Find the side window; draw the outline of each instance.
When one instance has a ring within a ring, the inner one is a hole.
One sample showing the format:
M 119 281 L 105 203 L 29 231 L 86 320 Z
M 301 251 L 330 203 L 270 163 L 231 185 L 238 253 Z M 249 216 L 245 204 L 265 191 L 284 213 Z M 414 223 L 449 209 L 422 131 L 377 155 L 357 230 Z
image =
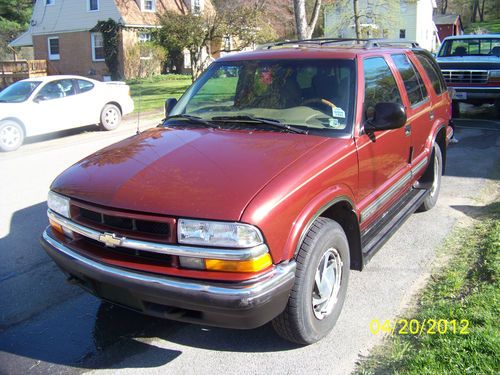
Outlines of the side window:
M 81 93 L 87 92 L 93 89 L 94 85 L 93 83 L 88 81 L 79 79 L 77 82 L 80 94 Z
M 392 56 L 393 60 L 399 71 L 402 77 L 408 96 L 410 102 L 412 106 L 413 106 L 425 100 L 428 94 L 422 79 L 418 73 L 405 54 L 397 54 Z
M 385 59 L 381 57 L 377 57 L 373 58 L 368 58 L 364 60 L 365 95 L 364 104 L 365 114 L 367 117 L 371 117 L 376 104 L 383 102 L 393 102 L 400 103 L 402 102 L 400 93 L 397 86 L 396 81 Z
M 431 61 L 429 57 L 420 53 L 414 54 L 422 65 L 428 76 L 437 95 L 442 94 L 445 90 L 445 86 L 443 81 L 438 67 Z
M 74 89 L 73 84 L 71 79 L 65 79 L 63 80 L 59 80 L 47 83 L 40 91 L 37 95 L 37 99 L 42 100 L 51 100 L 61 98 L 68 96 L 74 95 Z

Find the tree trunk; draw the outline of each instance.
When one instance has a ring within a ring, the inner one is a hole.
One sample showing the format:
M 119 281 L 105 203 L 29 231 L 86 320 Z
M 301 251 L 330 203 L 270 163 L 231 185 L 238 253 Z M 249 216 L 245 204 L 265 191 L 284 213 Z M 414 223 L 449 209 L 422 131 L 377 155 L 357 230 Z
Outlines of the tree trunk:
M 478 8 L 479 12 L 480 22 L 484 22 L 484 14 L 485 0 L 482 0 L 481 6 L 479 7 Z
M 441 3 L 441 14 L 445 15 L 447 10 L 448 4 L 448 0 L 442 0 Z
M 360 32 L 361 34 L 360 25 L 360 18 L 358 6 L 358 0 L 353 0 L 353 8 L 354 14 L 355 28 L 356 38 L 359 39 L 361 38 Z
M 298 39 L 310 39 L 312 35 L 318 19 L 321 6 L 321 0 L 315 0 L 311 18 L 310 22 L 307 21 L 305 2 L 305 0 L 293 0 L 296 25 L 296 33 Z
M 472 23 L 476 22 L 476 18 L 478 10 L 479 4 L 479 0 L 474 0 L 473 4 L 471 6 L 472 10 L 471 15 L 471 21 Z

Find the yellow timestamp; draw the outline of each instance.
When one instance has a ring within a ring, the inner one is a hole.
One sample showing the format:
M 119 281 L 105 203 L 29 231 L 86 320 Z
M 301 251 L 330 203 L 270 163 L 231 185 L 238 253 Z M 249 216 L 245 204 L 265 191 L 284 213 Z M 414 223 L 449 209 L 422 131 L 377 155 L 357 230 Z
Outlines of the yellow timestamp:
M 470 322 L 466 319 L 456 320 L 458 319 L 426 319 L 422 320 L 414 319 L 401 319 L 387 320 L 372 319 L 370 323 L 370 332 L 373 334 L 378 334 L 383 333 L 391 335 L 440 335 L 451 334 L 466 335 L 470 334 Z

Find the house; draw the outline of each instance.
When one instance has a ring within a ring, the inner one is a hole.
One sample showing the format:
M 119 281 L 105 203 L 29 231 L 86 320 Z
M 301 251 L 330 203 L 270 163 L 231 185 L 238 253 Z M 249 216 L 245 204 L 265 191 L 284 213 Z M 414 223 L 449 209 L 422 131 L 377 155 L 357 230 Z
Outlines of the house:
M 34 50 L 34 58 L 38 60 L 47 60 L 49 74 L 76 74 L 101 79 L 109 78 L 110 72 L 104 60 L 103 38 L 101 33 L 93 31 L 98 21 L 105 21 L 111 19 L 121 25 L 118 50 L 119 62 L 118 75 L 127 78 L 127 53 L 136 43 L 151 40 L 151 31 L 157 27 L 157 14 L 169 10 L 181 13 L 192 12 L 201 12 L 207 7 L 213 8 L 209 0 L 37 0 L 35 4 L 29 30 L 11 43 L 12 47 L 32 46 Z M 154 68 L 159 70 L 160 66 Z
M 446 14 L 444 15 L 440 14 L 434 16 L 434 22 L 437 28 L 440 40 L 442 40 L 448 36 L 463 35 L 464 31 L 460 15 L 450 14 Z
M 360 30 L 363 38 L 384 38 L 405 41 L 417 41 L 422 47 L 434 52 L 439 44 L 437 29 L 432 18 L 436 4 L 435 0 L 402 0 L 398 2 L 375 2 L 367 0 L 358 0 L 360 19 Z M 337 1 L 333 6 L 325 7 L 324 28 L 326 37 L 356 38 L 352 0 Z

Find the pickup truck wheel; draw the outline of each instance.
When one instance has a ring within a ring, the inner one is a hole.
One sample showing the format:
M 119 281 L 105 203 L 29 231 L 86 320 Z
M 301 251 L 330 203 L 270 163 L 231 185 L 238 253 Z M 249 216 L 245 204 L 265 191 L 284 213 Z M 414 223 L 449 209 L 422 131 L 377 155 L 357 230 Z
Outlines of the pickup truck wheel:
M 452 118 L 459 118 L 460 116 L 460 106 L 459 102 L 453 101 L 452 104 Z
M 424 212 L 429 210 L 433 208 L 437 201 L 439 194 L 441 184 L 442 170 L 442 154 L 440 148 L 437 144 L 434 144 L 432 156 L 434 158 L 434 162 L 432 166 L 433 170 L 433 182 L 428 194 L 417 211 Z
M 116 105 L 112 104 L 106 104 L 102 110 L 100 115 L 101 123 L 101 127 L 106 130 L 112 130 L 116 129 L 119 125 L 121 121 L 121 111 Z
M 22 127 L 16 122 L 11 120 L 6 120 L 1 122 L 0 123 L 0 151 L 7 152 L 16 150 L 23 144 L 24 140 L 24 131 Z
M 318 341 L 329 333 L 334 326 L 340 314 L 344 302 L 348 282 L 350 265 L 349 246 L 346 236 L 341 226 L 336 222 L 327 218 L 318 218 L 313 224 L 302 243 L 296 258 L 297 266 L 294 285 L 291 292 L 287 306 L 283 312 L 273 320 L 273 327 L 280 336 L 290 341 L 300 344 L 311 344 Z
M 498 100 L 495 100 L 494 105 L 497 116 L 500 116 L 500 99 L 496 99 Z

